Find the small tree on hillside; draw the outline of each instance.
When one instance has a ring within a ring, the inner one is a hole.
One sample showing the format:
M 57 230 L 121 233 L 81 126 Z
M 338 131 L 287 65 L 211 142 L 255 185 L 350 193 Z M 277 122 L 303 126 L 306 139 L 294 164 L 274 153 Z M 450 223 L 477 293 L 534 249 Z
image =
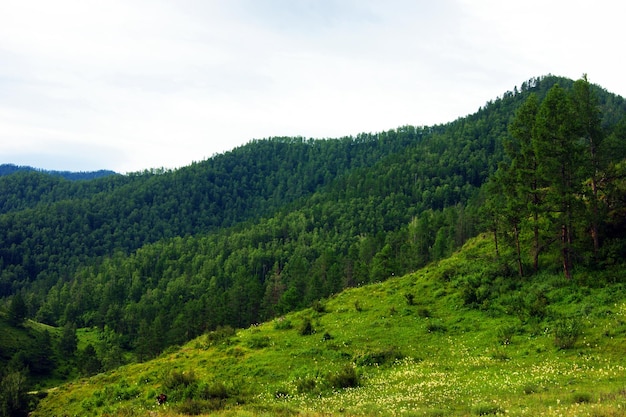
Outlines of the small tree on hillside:
M 12 298 L 8 313 L 9 320 L 10 324 L 16 327 L 21 325 L 25 319 L 27 312 L 27 307 L 25 301 L 20 292 L 18 292 Z

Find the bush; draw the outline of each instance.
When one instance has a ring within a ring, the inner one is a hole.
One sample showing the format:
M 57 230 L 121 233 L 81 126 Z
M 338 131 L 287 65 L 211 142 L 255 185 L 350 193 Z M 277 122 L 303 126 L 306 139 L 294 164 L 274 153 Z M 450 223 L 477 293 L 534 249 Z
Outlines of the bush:
M 309 378 L 300 378 L 295 381 L 295 385 L 298 393 L 311 393 L 315 391 L 317 384 L 316 380 L 317 379 L 308 377 Z
M 590 395 L 592 394 L 580 392 L 582 393 L 574 393 L 572 398 L 572 402 L 575 403 L 588 403 L 592 401 L 592 396 Z
M 227 387 L 221 382 L 215 382 L 211 384 L 204 384 L 200 387 L 199 391 L 199 395 L 201 399 L 207 400 L 212 399 L 226 399 L 230 397 Z
M 437 332 L 443 333 L 447 331 L 447 328 L 441 322 L 437 321 L 429 321 L 426 326 L 426 330 L 430 333 L 434 333 Z
M 536 393 L 540 390 L 539 389 L 536 384 L 527 383 L 523 388 L 523 390 L 524 394 L 528 395 Z
M 270 338 L 267 336 L 254 336 L 249 339 L 247 344 L 249 348 L 254 349 L 261 349 L 266 347 L 270 345 Z
M 193 371 L 183 372 L 176 370 L 171 370 L 162 380 L 162 389 L 166 395 L 174 401 L 178 401 L 195 397 L 198 384 L 198 381 Z
M 509 345 L 512 341 L 513 337 L 517 332 L 517 326 L 513 325 L 506 325 L 498 328 L 497 333 L 498 342 L 503 345 Z
M 207 400 L 187 399 L 177 407 L 177 411 L 182 414 L 189 415 L 197 415 L 206 414 L 212 411 L 216 411 L 222 409 L 223 405 L 222 401 L 218 400 Z
M 405 357 L 399 350 L 397 347 L 390 347 L 385 349 L 377 351 L 364 354 L 356 358 L 355 359 L 356 364 L 360 366 L 371 366 L 382 365 L 392 363 Z
M 224 327 L 219 326 L 213 331 L 206 333 L 206 342 L 207 346 L 214 346 L 223 342 L 227 344 L 230 338 L 235 335 L 235 330 L 230 326 L 222 326 Z
M 315 332 L 310 318 L 305 318 L 300 328 L 299 333 L 299 334 L 303 336 L 310 335 L 314 334 Z
M 329 386 L 335 389 L 340 389 L 358 387 L 360 384 L 360 380 L 355 368 L 350 365 L 346 365 L 343 369 L 336 373 L 330 373 L 326 378 Z
M 293 328 L 293 325 L 291 321 L 283 317 L 276 319 L 274 322 L 274 329 L 277 330 L 289 330 Z
M 406 301 L 409 306 L 413 306 L 414 304 L 414 294 L 410 293 L 405 293 L 404 298 L 405 296 Z
M 498 405 L 494 404 L 481 404 L 477 406 L 473 409 L 474 414 L 481 416 L 490 415 L 496 415 L 503 412 L 503 411 Z
M 320 301 L 319 300 L 315 300 L 312 304 L 311 308 L 316 312 L 319 313 L 324 313 L 326 312 L 326 308 L 324 304 Z
M 574 346 L 578 338 L 582 333 L 582 325 L 581 320 L 577 317 L 571 317 L 569 318 L 561 319 L 556 322 L 554 330 L 554 342 L 555 346 L 561 349 L 570 349 Z
M 183 372 L 176 370 L 172 370 L 168 372 L 162 380 L 162 384 L 163 388 L 170 390 L 174 390 L 183 387 L 187 387 L 193 385 L 197 383 L 197 379 L 193 370 L 188 372 Z

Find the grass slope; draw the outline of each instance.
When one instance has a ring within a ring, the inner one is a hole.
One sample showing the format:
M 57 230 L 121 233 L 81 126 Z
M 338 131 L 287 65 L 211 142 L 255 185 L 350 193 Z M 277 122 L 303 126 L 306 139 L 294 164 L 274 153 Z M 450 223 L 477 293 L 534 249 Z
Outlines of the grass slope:
M 559 275 L 542 274 L 523 281 L 509 275 L 492 257 L 493 249 L 488 239 L 479 236 L 451 258 L 414 273 L 369 286 L 347 290 L 309 309 L 239 331 L 217 330 L 150 362 L 126 366 L 105 374 L 67 384 L 51 391 L 32 416 L 148 416 L 213 415 L 235 416 L 306 415 L 470 416 L 475 415 L 544 416 L 626 416 L 626 290 L 619 270 L 579 275 L 575 281 L 567 282 Z M 155 398 L 160 392 L 169 395 L 165 405 L 157 405 Z

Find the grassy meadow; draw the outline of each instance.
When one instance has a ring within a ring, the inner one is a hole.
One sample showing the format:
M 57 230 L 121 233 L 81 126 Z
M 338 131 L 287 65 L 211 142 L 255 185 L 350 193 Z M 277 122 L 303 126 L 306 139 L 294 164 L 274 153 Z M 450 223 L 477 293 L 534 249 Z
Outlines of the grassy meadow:
M 304 310 L 241 330 L 221 328 L 145 363 L 124 366 L 116 370 L 54 388 L 43 398 L 33 416 L 166 416 L 201 415 L 232 416 L 468 416 L 491 415 L 524 416 L 626 416 L 626 288 L 623 273 L 618 267 L 595 273 L 580 270 L 570 282 L 557 273 L 541 273 L 529 278 L 519 278 L 494 257 L 492 243 L 484 236 L 471 240 L 461 251 L 450 258 L 403 277 L 393 277 L 384 282 L 347 290 Z M 160 406 L 155 400 L 160 393 L 167 394 L 167 401 Z

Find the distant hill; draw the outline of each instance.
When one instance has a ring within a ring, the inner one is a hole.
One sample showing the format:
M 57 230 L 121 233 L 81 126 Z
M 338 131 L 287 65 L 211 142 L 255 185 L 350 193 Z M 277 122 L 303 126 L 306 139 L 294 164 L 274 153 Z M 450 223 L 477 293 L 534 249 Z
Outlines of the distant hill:
M 17 172 L 32 171 L 43 173 L 73 181 L 84 180 L 90 180 L 115 175 L 119 175 L 115 172 L 110 170 L 101 170 L 85 172 L 58 171 L 54 170 L 45 170 L 28 166 L 20 166 L 12 164 L 0 164 L 0 176 L 10 175 Z

